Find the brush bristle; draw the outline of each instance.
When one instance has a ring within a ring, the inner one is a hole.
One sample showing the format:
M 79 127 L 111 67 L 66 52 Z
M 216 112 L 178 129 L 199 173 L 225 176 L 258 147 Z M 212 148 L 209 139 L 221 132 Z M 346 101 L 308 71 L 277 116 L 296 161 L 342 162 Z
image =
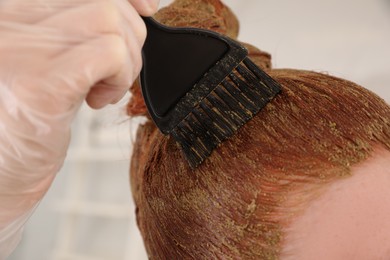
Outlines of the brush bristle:
M 279 93 L 281 89 L 278 83 L 255 65 L 249 58 L 245 58 L 235 69 L 231 74 L 227 77 L 206 97 L 193 109 L 191 113 L 172 130 L 171 134 L 180 145 L 191 167 L 195 168 L 201 164 L 212 152 L 222 142 L 236 133 L 238 129 L 251 119 L 256 114 Z

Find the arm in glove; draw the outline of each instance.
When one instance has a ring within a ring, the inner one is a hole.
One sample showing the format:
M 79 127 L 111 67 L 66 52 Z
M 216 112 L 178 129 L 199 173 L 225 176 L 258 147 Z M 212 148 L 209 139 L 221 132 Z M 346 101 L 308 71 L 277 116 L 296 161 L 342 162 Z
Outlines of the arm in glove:
M 48 189 L 64 160 L 70 137 L 70 125 L 84 99 L 92 108 L 100 108 L 109 103 L 115 103 L 122 97 L 139 73 L 141 66 L 141 50 L 146 34 L 145 26 L 139 15 L 151 15 L 157 10 L 158 0 L 1 0 L 0 5 L 0 259 L 4 259 L 14 248 L 19 240 L 24 223 Z

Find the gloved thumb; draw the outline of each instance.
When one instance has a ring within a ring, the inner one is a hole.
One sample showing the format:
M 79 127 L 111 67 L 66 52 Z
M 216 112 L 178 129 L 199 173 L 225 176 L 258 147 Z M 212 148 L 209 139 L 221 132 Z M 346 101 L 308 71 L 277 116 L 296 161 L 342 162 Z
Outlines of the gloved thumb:
M 137 11 L 140 15 L 145 16 L 151 16 L 155 13 L 157 12 L 158 6 L 160 1 L 158 0 L 129 0 L 129 2 Z

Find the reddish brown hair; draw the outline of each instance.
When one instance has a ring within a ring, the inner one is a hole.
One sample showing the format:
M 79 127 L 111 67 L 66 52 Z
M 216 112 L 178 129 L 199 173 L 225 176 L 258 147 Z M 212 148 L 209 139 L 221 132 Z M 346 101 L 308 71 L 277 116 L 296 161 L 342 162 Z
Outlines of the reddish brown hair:
M 274 259 L 278 257 L 283 239 L 283 230 L 290 220 L 316 192 L 334 180 L 351 175 L 351 167 L 367 158 L 376 144 L 390 150 L 390 108 L 383 100 L 367 90 L 348 81 L 315 72 L 292 70 L 272 70 L 267 55 L 252 50 L 251 55 L 259 53 L 261 58 L 255 61 L 283 86 L 282 92 L 256 116 L 240 129 L 238 133 L 219 147 L 199 168 L 192 171 L 172 137 L 161 135 L 150 121 L 139 129 L 132 161 L 131 172 L 132 189 L 137 208 L 137 219 L 149 256 L 154 259 Z M 221 6 L 219 1 L 204 1 L 197 4 Z M 138 107 L 137 114 L 143 109 L 133 103 L 130 107 Z M 134 101 L 142 102 L 139 96 Z

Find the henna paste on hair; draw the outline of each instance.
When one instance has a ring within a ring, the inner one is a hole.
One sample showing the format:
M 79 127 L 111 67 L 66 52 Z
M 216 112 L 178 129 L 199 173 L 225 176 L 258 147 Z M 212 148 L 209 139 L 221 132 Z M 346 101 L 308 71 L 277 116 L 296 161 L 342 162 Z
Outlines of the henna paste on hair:
M 137 221 L 143 237 L 148 254 L 151 259 L 277 259 L 283 242 L 283 230 L 292 218 L 324 187 L 333 181 L 350 176 L 352 166 L 367 159 L 376 144 L 390 150 L 390 108 L 384 101 L 369 91 L 348 81 L 327 75 L 308 71 L 271 69 L 270 55 L 247 44 L 252 59 L 282 85 L 283 91 L 233 137 L 224 143 L 196 170 L 191 169 L 172 138 L 162 135 L 150 121 L 139 128 L 131 166 L 131 186 L 137 209 Z M 163 23 L 173 26 L 193 26 L 214 30 L 236 38 L 238 31 L 238 23 L 231 11 L 218 0 L 177 0 L 172 5 L 161 10 L 156 16 Z M 129 115 L 147 115 L 138 86 L 132 88 L 134 96 L 128 107 Z

